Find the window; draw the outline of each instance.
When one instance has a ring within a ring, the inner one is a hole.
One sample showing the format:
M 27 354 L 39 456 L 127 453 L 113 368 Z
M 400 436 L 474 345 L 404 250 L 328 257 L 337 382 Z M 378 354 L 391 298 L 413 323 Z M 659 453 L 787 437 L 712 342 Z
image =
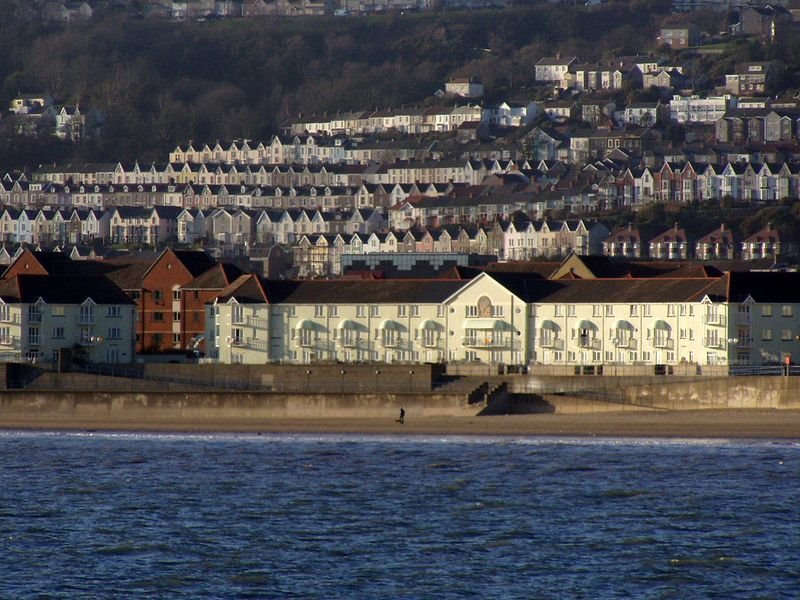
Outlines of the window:
M 181 337 L 179 333 L 174 333 L 173 336 L 173 344 L 180 344 L 181 339 L 179 338 Z
M 369 310 L 370 317 L 378 317 L 380 316 L 380 312 L 379 308 L 381 308 L 377 305 L 370 305 Z
M 593 304 L 595 305 L 592 305 L 592 316 L 595 317 L 601 317 L 602 315 L 602 306 L 597 304 Z
M 162 301 L 164 297 L 164 294 L 162 290 L 157 290 L 153 291 L 153 296 L 155 301 Z
M 107 333 L 107 339 L 114 340 L 121 339 L 121 328 L 117 327 L 109 327 Z
M 40 344 L 40 331 L 39 327 L 28 327 L 28 343 L 34 345 Z
M 164 320 L 164 313 L 162 312 L 154 312 L 153 315 L 153 321 L 156 322 L 163 322 Z
M 793 315 L 793 307 L 790 305 L 783 305 L 782 308 L 782 316 L 785 317 L 792 317 Z
M 504 307 L 501 305 L 492 305 L 492 316 L 496 318 L 502 318 L 504 315 Z
M 651 305 L 648 304 L 643 306 L 643 313 L 644 317 L 651 317 L 652 315 L 652 309 Z
M 609 305 L 604 306 L 605 312 L 605 316 L 608 317 L 613 317 L 613 306 Z
M 80 323 L 85 324 L 92 324 L 94 321 L 94 306 L 91 304 L 84 304 L 80 306 L 79 319 Z
M 638 315 L 638 305 L 630 305 L 629 308 L 629 315 L 632 317 L 637 317 Z
M 770 305 L 763 305 L 761 311 L 762 317 L 772 317 L 772 306 Z
M 233 304 L 231 311 L 231 320 L 233 324 L 239 324 L 244 322 L 244 315 L 243 306 L 238 304 Z
M 468 318 L 477 317 L 478 315 L 478 307 L 475 305 L 469 305 L 465 307 L 465 316 Z
M 28 306 L 28 321 L 34 323 L 38 323 L 42 321 L 42 317 L 41 306 L 36 304 Z
M 120 306 L 108 306 L 107 308 L 106 317 L 117 318 L 121 317 L 122 313 Z M 62 309 L 63 311 L 63 306 Z
M 331 317 L 338 317 L 338 306 L 334 305 L 330 305 L 329 307 L 328 305 L 328 316 Z
M 317 319 L 324 316 L 324 306 L 322 305 L 315 305 L 314 310 L 314 315 Z
M 54 327 L 52 331 L 52 338 L 55 339 L 64 339 L 65 335 L 65 332 L 64 327 Z
M 179 301 L 180 299 L 180 294 L 181 294 L 180 290 L 176 289 L 177 290 L 173 290 L 173 300 L 175 301 Z
M 366 316 L 367 311 L 367 307 L 364 305 L 358 305 L 356 308 L 356 317 L 359 318 L 365 318 Z
M 447 307 L 444 305 L 438 305 L 437 308 L 437 317 L 440 318 L 444 318 L 446 315 L 446 311 Z
M 181 313 L 179 312 L 173 312 L 172 315 L 173 321 L 178 322 L 180 322 L 181 318 Z
M 7 322 L 11 320 L 10 315 L 10 306 L 4 303 L 0 303 L 0 321 Z
M 51 309 L 51 316 L 56 317 L 64 317 L 65 315 L 65 308 L 62 304 L 57 306 L 52 306 Z
M 788 341 L 792 340 L 792 330 L 790 329 L 783 329 L 782 332 L 781 337 L 782 341 Z
M 763 329 L 762 332 L 761 339 L 764 341 L 771 341 L 772 339 L 772 330 L 770 329 Z
M 557 317 L 562 317 L 563 315 L 563 307 L 564 306 L 556 304 L 554 308 L 554 316 Z
M 570 317 L 575 317 L 576 315 L 576 306 L 571 304 L 572 305 L 567 305 L 567 316 Z
M 407 306 L 405 305 L 398 305 L 397 310 L 397 316 L 400 317 L 406 317 L 407 315 Z
M 411 305 L 410 308 L 410 316 L 413 317 L 419 317 L 419 305 Z
M 137 290 L 133 290 L 135 291 L 130 292 L 130 297 L 135 301 L 140 300 L 141 298 L 141 291 Z
M 6 326 L 2 326 L 4 327 L 0 327 L 0 344 L 5 345 L 9 345 L 12 341 L 10 333 L 10 327 Z

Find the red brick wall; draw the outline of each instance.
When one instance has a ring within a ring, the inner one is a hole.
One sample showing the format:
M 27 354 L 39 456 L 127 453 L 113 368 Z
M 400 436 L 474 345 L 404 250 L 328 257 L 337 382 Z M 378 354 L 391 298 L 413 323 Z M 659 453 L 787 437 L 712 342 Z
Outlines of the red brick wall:
M 185 349 L 187 341 L 182 338 L 177 343 L 173 341 L 173 312 L 182 312 L 173 301 L 173 287 L 184 285 L 193 279 L 192 275 L 169 249 L 159 257 L 143 278 L 141 298 L 138 303 L 139 319 L 137 326 L 137 352 L 162 352 Z

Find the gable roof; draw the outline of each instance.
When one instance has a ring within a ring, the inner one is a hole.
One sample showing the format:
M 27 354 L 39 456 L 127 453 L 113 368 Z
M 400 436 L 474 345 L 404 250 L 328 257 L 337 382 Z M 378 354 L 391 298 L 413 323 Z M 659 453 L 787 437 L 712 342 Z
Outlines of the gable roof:
M 75 279 L 67 276 L 51 275 L 23 275 L 14 276 L 0 283 L 0 298 L 7 302 L 34 303 L 40 298 L 49 304 L 81 304 L 89 298 L 97 304 L 117 304 L 130 305 L 135 304 L 122 290 L 106 277 L 102 276 L 85 276 L 80 279 L 80 285 L 75 285 Z

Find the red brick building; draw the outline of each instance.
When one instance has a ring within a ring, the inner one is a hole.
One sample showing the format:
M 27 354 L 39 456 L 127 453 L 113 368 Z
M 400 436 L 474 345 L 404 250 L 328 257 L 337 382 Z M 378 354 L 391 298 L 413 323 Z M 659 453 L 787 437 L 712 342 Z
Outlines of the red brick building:
M 175 250 L 166 248 L 142 275 L 140 297 L 136 298 L 138 319 L 136 330 L 137 352 L 146 353 L 153 353 L 184 350 L 188 340 L 184 339 L 182 326 L 183 312 L 181 288 L 213 267 L 216 263 L 209 255 L 201 251 Z

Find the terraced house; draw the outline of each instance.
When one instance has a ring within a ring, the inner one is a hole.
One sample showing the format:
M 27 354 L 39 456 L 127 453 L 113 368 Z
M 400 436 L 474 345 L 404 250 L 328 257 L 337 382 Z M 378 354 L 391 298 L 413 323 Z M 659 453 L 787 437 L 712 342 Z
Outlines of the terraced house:
M 777 364 L 800 353 L 800 273 L 698 271 L 670 277 L 668 273 L 649 277 L 575 278 L 576 268 L 561 266 L 562 279 L 548 279 L 531 274 L 485 272 L 469 281 L 324 281 L 304 282 L 268 281 L 251 275 L 240 278 L 207 305 L 207 335 L 211 360 L 239 363 L 282 362 L 308 364 L 318 361 L 361 362 L 460 362 L 518 366 L 544 373 L 664 373 L 679 369 L 693 373 L 721 373 L 735 366 Z

